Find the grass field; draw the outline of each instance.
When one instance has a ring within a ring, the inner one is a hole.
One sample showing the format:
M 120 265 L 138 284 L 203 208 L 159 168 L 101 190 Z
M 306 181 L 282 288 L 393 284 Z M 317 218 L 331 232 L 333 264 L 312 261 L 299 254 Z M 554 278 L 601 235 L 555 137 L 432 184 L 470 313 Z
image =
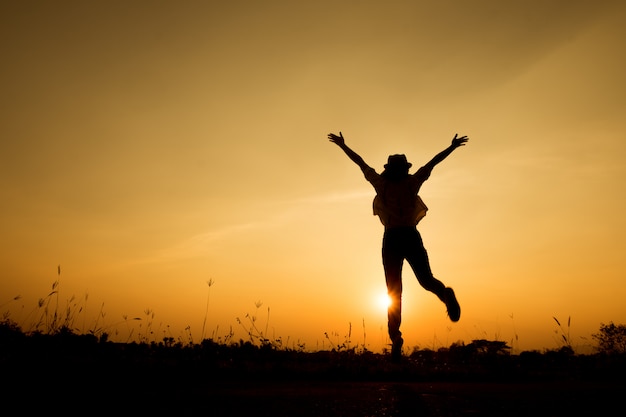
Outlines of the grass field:
M 61 331 L 53 335 L 37 333 L 27 334 L 6 322 L 0 326 L 0 362 L 3 388 L 0 392 L 5 409 L 19 410 L 20 414 L 59 412 L 65 415 L 112 415 L 305 416 L 540 416 L 602 415 L 623 408 L 622 398 L 626 395 L 626 356 L 601 354 L 577 355 L 567 348 L 543 352 L 534 351 L 511 355 L 502 342 L 478 341 L 435 351 L 423 350 L 407 351 L 400 362 L 391 361 L 388 355 L 356 350 L 306 352 L 241 341 L 227 344 L 206 340 L 198 344 L 162 343 L 115 343 L 94 336 Z

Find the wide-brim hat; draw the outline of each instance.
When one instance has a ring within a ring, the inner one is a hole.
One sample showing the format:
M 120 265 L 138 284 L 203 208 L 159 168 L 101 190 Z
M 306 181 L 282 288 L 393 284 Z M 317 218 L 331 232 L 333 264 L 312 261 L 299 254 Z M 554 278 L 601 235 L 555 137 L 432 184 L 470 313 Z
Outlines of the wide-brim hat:
M 413 166 L 408 162 L 406 156 L 402 154 L 389 155 L 387 164 L 384 165 L 385 169 L 407 169 Z

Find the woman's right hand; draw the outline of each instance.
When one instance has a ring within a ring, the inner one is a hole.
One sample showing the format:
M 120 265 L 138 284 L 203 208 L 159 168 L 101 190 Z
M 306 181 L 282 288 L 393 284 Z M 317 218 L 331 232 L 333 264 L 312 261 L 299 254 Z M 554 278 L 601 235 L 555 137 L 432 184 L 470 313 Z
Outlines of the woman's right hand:
M 345 144 L 345 141 L 343 137 L 341 131 L 339 136 L 338 136 L 332 133 L 328 134 L 328 137 L 329 141 L 341 146 Z

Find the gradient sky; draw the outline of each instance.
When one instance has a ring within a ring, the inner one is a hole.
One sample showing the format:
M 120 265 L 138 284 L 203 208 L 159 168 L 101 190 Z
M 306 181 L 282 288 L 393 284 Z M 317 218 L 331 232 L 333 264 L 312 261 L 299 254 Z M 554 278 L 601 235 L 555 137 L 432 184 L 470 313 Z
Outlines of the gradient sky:
M 404 346 L 435 347 L 482 338 L 507 341 L 517 350 L 561 347 L 557 317 L 577 347 L 588 345 L 602 322 L 626 323 L 626 192 L 626 47 L 626 3 L 619 1 L 311 1 L 223 1 L 2 2 L 0 6 L 1 90 L 0 197 L 0 310 L 26 328 L 38 312 L 37 303 L 59 279 L 59 304 L 81 310 L 74 326 L 85 331 L 105 322 L 111 334 L 123 340 L 129 328 L 122 318 L 144 318 L 132 326 L 153 324 L 154 338 L 200 336 L 226 337 L 231 327 L 237 338 L 248 339 L 237 318 L 247 327 L 250 315 L 268 336 L 315 349 L 344 341 L 352 325 L 351 341 L 377 351 L 386 341 L 386 313 L 378 300 L 385 290 L 380 250 L 383 227 L 370 210 L 374 192 L 356 166 L 326 136 L 341 131 L 349 145 L 380 172 L 390 153 L 405 153 L 416 168 L 447 147 L 456 132 L 471 140 L 438 166 L 420 192 L 430 211 L 419 225 L 435 276 L 455 289 L 462 307 L 461 321 L 451 324 L 440 301 L 419 286 L 408 266 L 404 271 Z

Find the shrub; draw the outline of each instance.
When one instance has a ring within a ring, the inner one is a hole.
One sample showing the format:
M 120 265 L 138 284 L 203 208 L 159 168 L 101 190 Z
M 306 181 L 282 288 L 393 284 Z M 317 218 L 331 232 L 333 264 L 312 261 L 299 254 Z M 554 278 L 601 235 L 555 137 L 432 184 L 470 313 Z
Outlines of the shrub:
M 592 337 L 598 341 L 598 346 L 597 348 L 599 352 L 609 354 L 621 354 L 626 353 L 626 325 L 622 324 L 616 325 L 612 322 L 608 324 L 601 323 L 599 333 L 593 334 Z

